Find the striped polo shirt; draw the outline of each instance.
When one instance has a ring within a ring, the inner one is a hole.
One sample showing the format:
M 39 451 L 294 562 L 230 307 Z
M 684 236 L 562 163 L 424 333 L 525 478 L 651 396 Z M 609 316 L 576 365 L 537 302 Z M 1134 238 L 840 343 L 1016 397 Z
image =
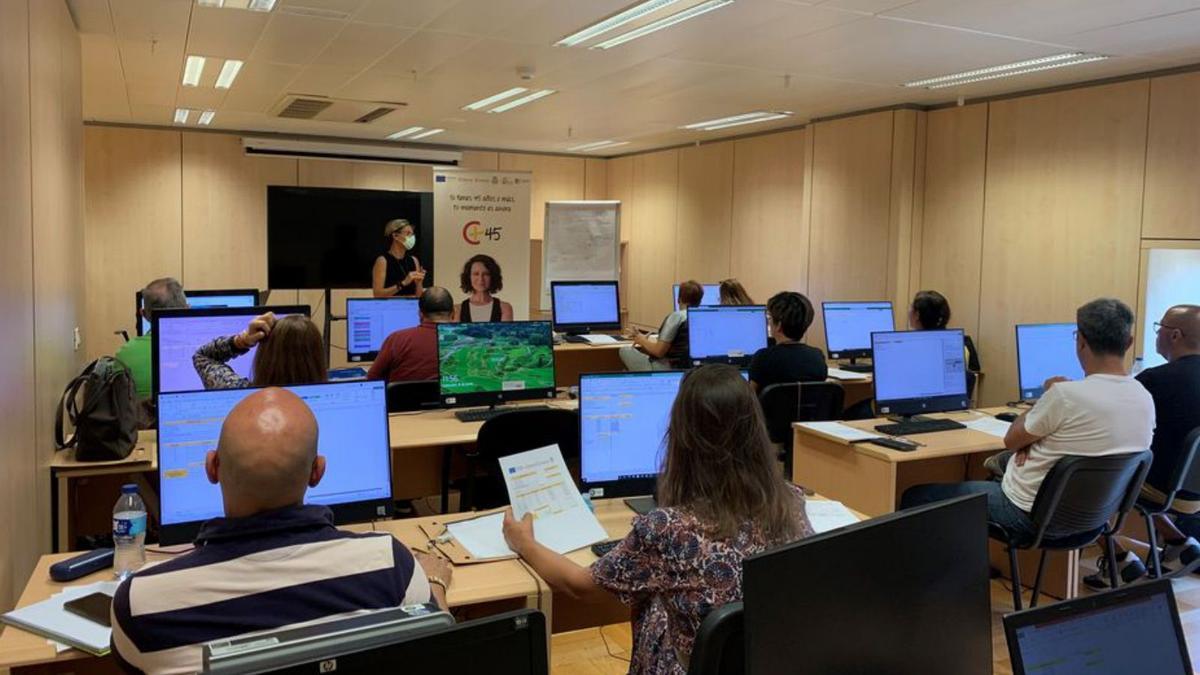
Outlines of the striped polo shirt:
M 138 572 L 120 585 L 114 597 L 112 615 L 112 650 L 128 669 L 151 673 L 188 673 L 200 670 L 202 645 L 210 641 L 287 628 L 371 610 L 431 601 L 430 587 L 424 572 L 404 546 L 387 533 L 354 534 L 336 529 L 329 508 L 307 504 L 236 519 L 219 518 L 206 522 L 197 538 L 195 550 Z

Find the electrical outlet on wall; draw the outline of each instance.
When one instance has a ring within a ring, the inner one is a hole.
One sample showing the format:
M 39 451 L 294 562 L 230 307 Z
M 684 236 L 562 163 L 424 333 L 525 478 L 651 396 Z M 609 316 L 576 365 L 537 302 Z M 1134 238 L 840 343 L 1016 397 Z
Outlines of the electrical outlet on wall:
M 80 329 L 77 325 L 73 330 L 73 339 L 74 351 L 79 351 L 82 341 Z

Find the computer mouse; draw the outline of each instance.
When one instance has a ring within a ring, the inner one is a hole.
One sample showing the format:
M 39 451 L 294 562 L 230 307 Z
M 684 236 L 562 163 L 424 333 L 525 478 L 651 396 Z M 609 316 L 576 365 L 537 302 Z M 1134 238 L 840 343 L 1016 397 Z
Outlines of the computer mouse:
M 996 419 L 1007 422 L 1013 422 L 1018 416 L 1018 414 L 1010 412 L 1003 412 L 995 415 Z

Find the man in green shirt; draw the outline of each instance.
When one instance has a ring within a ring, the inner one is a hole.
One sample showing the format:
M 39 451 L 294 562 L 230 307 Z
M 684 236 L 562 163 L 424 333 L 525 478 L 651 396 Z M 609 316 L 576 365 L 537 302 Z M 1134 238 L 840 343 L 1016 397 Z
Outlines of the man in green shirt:
M 144 335 L 134 337 L 123 345 L 114 356 L 127 367 L 131 372 L 139 399 L 148 399 L 152 394 L 153 375 L 151 354 L 152 346 L 150 334 L 148 330 Z M 147 321 L 151 320 L 154 312 L 165 309 L 187 308 L 188 304 L 182 285 L 175 278 L 159 278 L 149 283 L 142 291 L 143 304 L 142 315 Z

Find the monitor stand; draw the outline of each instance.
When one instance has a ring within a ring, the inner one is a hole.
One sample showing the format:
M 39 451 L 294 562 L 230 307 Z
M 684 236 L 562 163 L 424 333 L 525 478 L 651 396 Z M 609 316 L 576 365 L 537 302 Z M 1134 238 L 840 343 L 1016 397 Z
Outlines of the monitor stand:
M 869 373 L 873 372 L 873 364 L 861 364 L 857 363 L 857 359 L 855 357 L 851 357 L 849 363 L 838 366 L 843 370 L 859 373 Z
M 644 515 L 658 507 L 654 496 L 643 496 L 624 499 L 624 503 L 632 510 L 639 515 Z

